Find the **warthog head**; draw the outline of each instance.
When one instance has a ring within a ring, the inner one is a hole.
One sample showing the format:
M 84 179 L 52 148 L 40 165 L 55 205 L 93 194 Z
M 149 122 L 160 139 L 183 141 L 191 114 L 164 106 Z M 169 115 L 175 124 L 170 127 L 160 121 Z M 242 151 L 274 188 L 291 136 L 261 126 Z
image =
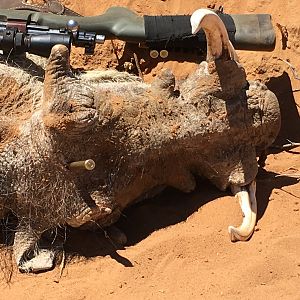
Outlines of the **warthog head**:
M 151 85 L 143 83 L 137 78 L 115 72 L 106 76 L 85 76 L 75 77 L 70 70 L 68 49 L 60 45 L 53 48 L 46 67 L 43 84 L 24 71 L 3 65 L 1 71 L 1 116 L 0 177 L 1 205 L 3 217 L 10 209 L 18 218 L 18 227 L 15 235 L 14 250 L 17 263 L 20 269 L 26 271 L 44 270 L 52 267 L 53 251 L 45 249 L 39 249 L 35 246 L 42 232 L 59 225 L 68 224 L 75 227 L 96 223 L 102 226 L 107 226 L 115 222 L 123 209 L 160 186 L 172 186 L 185 192 L 191 192 L 195 187 L 194 175 L 206 177 L 220 189 L 230 188 L 241 200 L 245 218 L 240 228 L 229 227 L 229 232 L 232 240 L 246 240 L 252 235 L 256 220 L 255 178 L 257 171 L 257 155 L 274 141 L 280 127 L 280 114 L 277 99 L 263 84 L 247 81 L 244 70 L 235 59 L 230 47 L 230 60 L 223 56 L 229 48 L 220 40 L 223 50 L 221 54 L 209 48 L 212 58 L 207 62 L 202 62 L 196 72 L 192 74 L 175 90 L 175 78 L 170 71 L 164 70 Z M 70 164 L 92 158 L 96 167 L 90 171 L 80 169 L 81 163 Z

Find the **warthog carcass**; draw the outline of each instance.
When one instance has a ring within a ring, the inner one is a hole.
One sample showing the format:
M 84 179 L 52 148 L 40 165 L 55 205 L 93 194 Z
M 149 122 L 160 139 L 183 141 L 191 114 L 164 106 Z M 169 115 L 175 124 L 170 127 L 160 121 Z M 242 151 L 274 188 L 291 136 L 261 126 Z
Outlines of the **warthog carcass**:
M 204 29 L 208 40 L 208 59 L 175 90 L 175 79 L 171 71 L 164 70 L 151 85 L 143 83 L 136 77 L 114 73 L 115 80 L 88 76 L 73 76 L 69 64 L 69 53 L 66 47 L 58 45 L 53 48 L 47 64 L 43 84 L 25 70 L 1 64 L 1 125 L 0 172 L 1 210 L 3 218 L 10 210 L 18 217 L 18 224 L 14 240 L 14 255 L 19 269 L 25 271 L 36 271 L 49 269 L 53 266 L 54 251 L 36 246 L 44 230 L 67 224 L 74 227 L 96 223 L 102 226 L 109 226 L 117 220 L 123 209 L 156 188 L 163 186 L 171 186 L 185 192 L 191 192 L 195 187 L 194 175 L 206 177 L 221 190 L 229 188 L 240 198 L 244 219 L 240 227 L 229 227 L 231 240 L 247 240 L 253 232 L 256 221 L 255 179 L 257 172 L 257 156 L 274 141 L 280 126 L 280 112 L 276 96 L 260 83 L 247 81 L 245 71 L 237 61 L 237 57 L 225 31 L 223 24 L 215 14 L 206 11 L 202 16 L 197 15 L 192 23 L 195 33 L 200 24 Z M 95 161 L 96 166 L 92 171 L 76 170 L 69 167 L 71 162 L 81 161 L 89 158 Z

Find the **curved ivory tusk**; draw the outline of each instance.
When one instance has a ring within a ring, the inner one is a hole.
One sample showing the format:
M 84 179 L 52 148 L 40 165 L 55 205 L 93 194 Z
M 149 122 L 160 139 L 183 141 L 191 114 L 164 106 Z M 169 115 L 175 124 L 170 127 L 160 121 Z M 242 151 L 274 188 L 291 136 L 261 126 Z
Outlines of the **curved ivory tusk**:
M 207 44 L 207 61 L 211 61 L 220 58 L 222 55 L 224 50 L 228 52 L 229 55 L 232 60 L 238 61 L 238 57 L 234 48 L 228 36 L 227 30 L 223 22 L 219 16 L 213 11 L 208 9 L 197 9 L 191 16 L 190 21 L 192 28 L 192 34 L 195 34 L 201 30 L 201 27 L 204 31 L 206 36 Z
M 242 224 L 238 227 L 229 226 L 228 231 L 232 242 L 237 241 L 244 241 L 248 240 L 251 236 L 254 230 L 256 224 L 257 208 L 256 195 L 255 197 L 256 189 L 256 184 L 255 180 L 248 185 L 246 190 L 244 190 L 238 186 L 232 186 L 232 191 L 235 195 L 235 196 L 239 198 L 240 205 L 243 213 L 243 220 Z

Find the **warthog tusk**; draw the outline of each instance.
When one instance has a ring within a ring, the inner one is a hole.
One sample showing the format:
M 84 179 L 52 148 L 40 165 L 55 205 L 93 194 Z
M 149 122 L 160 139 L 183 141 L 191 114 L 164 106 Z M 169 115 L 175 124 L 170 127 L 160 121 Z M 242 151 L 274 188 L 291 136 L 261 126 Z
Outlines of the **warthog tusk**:
M 254 230 L 256 224 L 257 208 L 256 195 L 255 197 L 256 189 L 256 183 L 254 179 L 244 190 L 244 187 L 236 186 L 232 186 L 232 191 L 239 200 L 240 205 L 243 213 L 243 220 L 242 224 L 238 227 L 230 226 L 228 228 L 229 235 L 232 242 L 239 241 L 244 241 L 248 240 L 251 236 Z
M 190 22 L 192 29 L 192 34 L 195 34 L 199 32 L 202 27 L 205 34 L 207 41 L 207 61 L 211 61 L 220 58 L 222 55 L 225 48 L 229 55 L 232 60 L 238 61 L 238 57 L 236 52 L 229 38 L 227 30 L 223 22 L 219 16 L 213 11 L 209 9 L 198 9 L 191 15 Z
M 70 170 L 74 170 L 78 169 L 87 170 L 91 171 L 92 170 L 95 168 L 95 164 L 94 160 L 90 159 L 86 159 L 88 160 L 81 161 L 77 161 L 69 163 L 68 166 Z

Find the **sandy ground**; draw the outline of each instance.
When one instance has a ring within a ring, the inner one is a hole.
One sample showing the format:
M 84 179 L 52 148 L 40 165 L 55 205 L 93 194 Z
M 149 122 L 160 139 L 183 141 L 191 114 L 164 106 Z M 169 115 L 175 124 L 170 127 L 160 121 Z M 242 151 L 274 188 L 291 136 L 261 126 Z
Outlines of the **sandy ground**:
M 75 254 L 74 258 L 66 264 L 61 279 L 59 266 L 52 271 L 44 274 L 26 275 L 15 272 L 9 285 L 3 281 L 0 287 L 0 299 L 201 299 L 300 299 L 300 151 L 300 146 L 290 151 L 272 150 L 267 160 L 265 170 L 260 170 L 257 180 L 257 192 L 259 216 L 256 231 L 250 241 L 242 243 L 230 243 L 226 226 L 239 224 L 242 216 L 236 199 L 226 192 L 220 192 L 206 181 L 199 181 L 197 190 L 189 195 L 179 193 L 174 190 L 168 190 L 155 199 L 138 205 L 126 211 L 118 224 L 128 236 L 128 245 L 123 249 L 117 249 L 104 236 L 102 232 L 84 232 L 73 230 L 68 231 L 65 250 L 68 255 Z M 288 34 L 287 48 L 282 49 L 282 40 L 280 32 L 276 26 L 277 42 L 275 52 L 251 52 L 239 51 L 239 55 L 250 79 L 258 79 L 266 83 L 270 89 L 274 91 L 280 102 L 282 113 L 282 129 L 276 144 L 285 144 L 287 139 L 300 143 L 300 125 L 299 116 L 300 94 L 300 82 L 297 78 L 297 69 L 300 75 L 300 20 L 298 0 L 245 0 L 241 1 L 225 0 L 223 2 L 194 0 L 153 0 L 149 1 L 133 0 L 102 1 L 98 0 L 73 1 L 63 1 L 69 7 L 85 15 L 95 15 L 103 13 L 107 8 L 113 5 L 127 6 L 140 14 L 186 14 L 209 4 L 224 5 L 226 13 L 270 13 L 273 17 L 274 25 L 278 23 L 286 27 Z M 96 69 L 116 66 L 116 61 L 110 42 L 102 47 L 97 47 L 96 55 L 92 57 L 85 57 L 77 51 L 72 56 L 73 66 L 89 69 Z M 195 62 L 153 62 L 150 69 L 145 70 L 145 77 L 148 82 L 164 67 L 170 67 L 179 78 L 183 77 L 195 67 Z M 283 60 L 289 61 L 295 69 L 294 73 Z M 123 49 L 117 42 L 118 51 Z

